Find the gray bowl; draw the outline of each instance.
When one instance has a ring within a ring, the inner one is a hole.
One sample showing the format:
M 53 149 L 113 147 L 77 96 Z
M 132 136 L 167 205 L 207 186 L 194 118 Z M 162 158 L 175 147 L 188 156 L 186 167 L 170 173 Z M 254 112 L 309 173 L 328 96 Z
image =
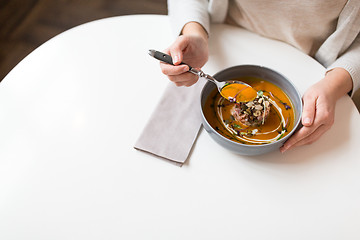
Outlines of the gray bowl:
M 295 86 L 286 77 L 275 71 L 265 67 L 253 65 L 240 65 L 225 69 L 215 74 L 214 76 L 217 80 L 221 81 L 248 76 L 262 78 L 278 86 L 286 93 L 293 103 L 295 110 L 295 122 L 294 127 L 288 135 L 277 141 L 272 143 L 260 145 L 248 145 L 239 143 L 231 140 L 223 136 L 210 126 L 207 120 L 203 110 L 207 97 L 215 87 L 214 83 L 207 82 L 203 88 L 201 94 L 201 109 L 203 126 L 212 138 L 219 144 L 230 151 L 243 155 L 258 155 L 267 153 L 279 149 L 290 136 L 300 127 L 302 108 L 302 101 L 301 96 Z

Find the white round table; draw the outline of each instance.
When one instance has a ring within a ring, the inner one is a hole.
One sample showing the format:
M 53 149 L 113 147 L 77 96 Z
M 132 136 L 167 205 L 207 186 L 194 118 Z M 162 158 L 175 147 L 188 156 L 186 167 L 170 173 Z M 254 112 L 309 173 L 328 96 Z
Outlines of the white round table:
M 76 27 L 57 36 L 39 47 L 16 66 L 0 84 L 0 239 L 35 239 L 158 239 L 239 239 L 270 240 L 337 239 L 360 240 L 360 137 L 359 115 L 350 98 L 345 96 L 337 103 L 335 124 L 320 140 L 311 145 L 296 148 L 285 153 L 275 152 L 263 156 L 249 157 L 233 154 L 215 143 L 205 131 L 201 131 L 188 162 L 181 168 L 146 153 L 135 150 L 133 146 L 168 83 L 167 79 L 161 72 L 157 61 L 148 56 L 147 49 L 164 50 L 173 40 L 167 16 L 139 15 L 99 20 Z M 220 24 L 212 26 L 210 45 L 210 60 L 203 69 L 208 73 L 213 74 L 224 68 L 240 64 L 258 64 L 277 70 L 293 81 L 302 93 L 314 82 L 321 79 L 325 69 L 314 60 L 284 43 L 267 39 L 235 27 Z M 141 100 L 133 99 L 131 88 L 139 83 Z

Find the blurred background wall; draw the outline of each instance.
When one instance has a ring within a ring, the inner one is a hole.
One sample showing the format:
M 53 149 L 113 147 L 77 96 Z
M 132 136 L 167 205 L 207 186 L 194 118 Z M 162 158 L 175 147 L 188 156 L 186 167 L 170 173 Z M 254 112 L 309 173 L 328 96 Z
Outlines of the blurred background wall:
M 0 81 L 7 75 L 9 71 L 27 55 L 36 48 L 49 39 L 66 30 L 81 24 L 94 20 L 108 17 L 133 14 L 167 14 L 167 9 L 166 0 L 0 0 Z

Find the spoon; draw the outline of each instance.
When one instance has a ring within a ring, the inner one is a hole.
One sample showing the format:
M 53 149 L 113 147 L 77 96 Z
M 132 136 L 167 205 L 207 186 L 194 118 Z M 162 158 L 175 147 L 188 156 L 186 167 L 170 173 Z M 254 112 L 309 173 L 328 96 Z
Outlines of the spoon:
M 181 64 L 187 65 L 189 68 L 189 72 L 194 74 L 207 80 L 215 84 L 219 92 L 223 97 L 231 102 L 248 102 L 254 100 L 257 96 L 257 91 L 247 84 L 243 82 L 235 80 L 222 81 L 222 82 L 216 80 L 213 76 L 206 74 L 201 70 L 193 68 L 187 64 L 182 62 Z M 154 50 L 149 50 L 149 55 L 159 60 L 169 64 L 174 65 L 171 56 L 167 54 Z

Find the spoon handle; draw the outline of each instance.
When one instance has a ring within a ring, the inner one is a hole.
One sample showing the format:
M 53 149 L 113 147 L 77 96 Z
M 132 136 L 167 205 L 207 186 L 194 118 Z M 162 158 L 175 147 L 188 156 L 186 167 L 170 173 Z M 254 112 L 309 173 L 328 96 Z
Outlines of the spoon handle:
M 155 58 L 156 59 L 172 65 L 174 65 L 173 60 L 172 62 L 172 57 L 169 55 L 159 51 L 153 50 L 149 50 L 149 55 Z M 181 62 L 180 65 L 185 65 L 189 66 L 189 71 L 191 71 L 192 67 L 185 63 Z

